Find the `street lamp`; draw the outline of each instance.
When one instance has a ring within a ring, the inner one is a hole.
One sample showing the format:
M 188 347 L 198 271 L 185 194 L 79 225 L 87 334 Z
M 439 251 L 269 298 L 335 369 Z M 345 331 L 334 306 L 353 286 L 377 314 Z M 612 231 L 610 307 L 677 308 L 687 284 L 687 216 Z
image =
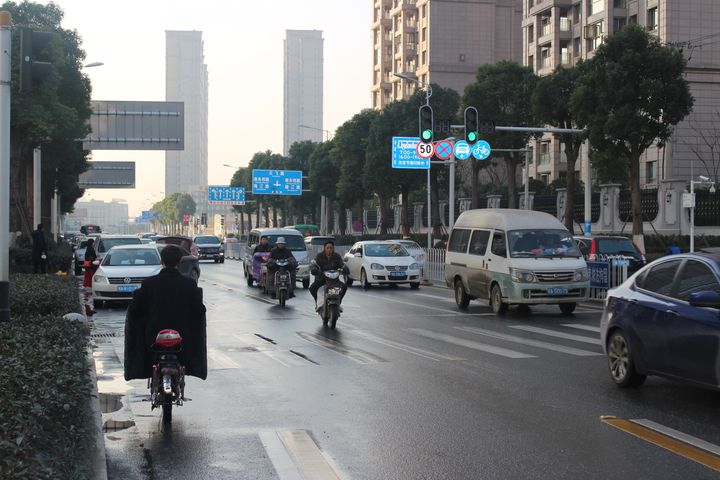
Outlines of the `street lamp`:
M 695 199 L 695 195 L 694 188 L 695 184 L 701 185 L 705 184 L 710 185 L 709 192 L 711 193 L 715 193 L 715 182 L 708 177 L 700 175 L 698 176 L 699 180 L 690 180 L 690 195 L 691 199 L 690 214 L 690 253 L 694 253 L 694 234 L 695 226 L 694 221 Z
M 226 164 L 222 164 L 222 166 L 230 168 L 238 169 L 242 167 Z
M 105 64 L 102 62 L 92 62 L 87 64 L 86 64 L 82 67 L 85 68 L 90 68 L 102 66 Z
M 310 126 L 301 124 L 302 125 L 298 125 L 299 128 L 303 128 L 320 131 L 324 132 L 326 135 L 326 141 L 329 141 L 330 137 L 330 131 L 325 129 Z

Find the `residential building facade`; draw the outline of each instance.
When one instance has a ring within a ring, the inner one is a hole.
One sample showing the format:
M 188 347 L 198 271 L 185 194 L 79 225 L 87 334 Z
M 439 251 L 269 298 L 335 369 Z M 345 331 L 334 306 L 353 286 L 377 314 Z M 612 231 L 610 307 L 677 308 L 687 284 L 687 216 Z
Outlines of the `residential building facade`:
M 548 75 L 559 65 L 573 66 L 581 59 L 591 58 L 606 38 L 628 24 L 638 24 L 657 36 L 664 44 L 681 49 L 688 61 L 686 74 L 695 102 L 693 112 L 676 127 L 670 141 L 663 147 L 652 146 L 642 157 L 641 186 L 648 188 L 658 187 L 661 180 L 688 179 L 693 175 L 706 175 L 716 179 L 720 168 L 720 144 L 716 140 L 712 149 L 706 141 L 720 134 L 720 24 L 720 3 L 716 0 L 523 0 L 523 62 L 540 75 Z M 560 142 L 551 135 L 547 135 L 533 144 L 533 158 L 529 176 L 547 182 L 566 176 L 566 159 Z M 585 179 L 589 162 L 586 144 L 582 150 L 578 170 Z
M 207 212 L 208 162 L 208 72 L 204 57 L 204 46 L 201 31 L 166 31 L 166 101 L 184 101 L 185 122 L 184 127 L 185 148 L 181 151 L 166 151 L 165 193 L 166 197 L 177 192 L 190 194 L 196 202 L 198 212 Z
M 81 226 L 89 224 L 95 225 L 99 225 L 105 233 L 126 233 L 129 219 L 128 210 L 128 205 L 124 199 L 114 199 L 108 202 L 99 200 L 80 201 L 76 202 L 73 213 L 65 215 L 63 220 L 64 230 L 70 232 L 75 232 L 79 231 Z
M 286 30 L 286 38 L 284 42 L 284 66 L 283 153 L 287 155 L 292 144 L 298 141 L 310 140 L 316 142 L 324 141 L 323 134 L 323 44 L 322 31 L 316 30 Z
M 373 46 L 373 78 L 371 93 L 373 108 L 379 109 L 392 101 L 404 99 L 413 94 L 418 87 L 416 83 L 403 80 L 392 73 L 401 73 L 427 84 L 434 83 L 447 88 L 452 88 L 462 94 L 466 85 L 473 83 L 479 66 L 505 60 L 522 61 L 522 0 L 373 0 L 372 42 Z

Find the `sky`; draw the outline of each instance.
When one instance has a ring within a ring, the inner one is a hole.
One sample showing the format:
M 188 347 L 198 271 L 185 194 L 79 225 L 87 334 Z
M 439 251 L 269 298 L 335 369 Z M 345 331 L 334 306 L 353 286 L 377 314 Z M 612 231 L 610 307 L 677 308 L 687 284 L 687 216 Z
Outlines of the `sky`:
M 286 29 L 314 29 L 324 31 L 324 128 L 331 131 L 362 109 L 369 107 L 372 70 L 371 22 L 372 0 L 209 0 L 203 2 L 180 0 L 55 0 L 65 13 L 63 28 L 78 30 L 87 54 L 86 62 L 104 62 L 103 66 L 84 69 L 93 84 L 92 100 L 165 100 L 165 30 L 198 30 L 203 32 L 205 59 L 209 73 L 209 184 L 227 185 L 234 171 L 222 164 L 245 166 L 256 151 L 271 150 L 282 153 L 283 131 L 283 43 Z M 162 198 L 164 187 L 164 152 L 142 151 L 98 151 L 93 153 L 93 160 L 124 160 L 136 162 L 136 189 L 90 189 L 83 198 L 100 200 L 123 199 L 128 200 L 130 216 L 135 216 Z

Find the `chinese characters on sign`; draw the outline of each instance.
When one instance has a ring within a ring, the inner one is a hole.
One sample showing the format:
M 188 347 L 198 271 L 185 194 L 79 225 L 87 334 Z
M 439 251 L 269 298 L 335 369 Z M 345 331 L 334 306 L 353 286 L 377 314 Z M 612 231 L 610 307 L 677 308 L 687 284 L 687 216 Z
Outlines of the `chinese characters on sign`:
M 418 154 L 417 150 L 419 141 L 419 137 L 393 137 L 392 142 L 392 168 L 403 169 L 430 169 L 430 158 L 421 158 Z
M 587 262 L 590 284 L 590 288 L 609 288 L 610 282 L 610 264 L 606 262 Z
M 252 171 L 252 194 L 258 194 L 281 195 L 302 195 L 302 171 L 284 170 L 256 170 Z
M 241 187 L 217 186 L 208 186 L 208 202 L 211 204 L 238 205 L 245 205 L 245 189 Z

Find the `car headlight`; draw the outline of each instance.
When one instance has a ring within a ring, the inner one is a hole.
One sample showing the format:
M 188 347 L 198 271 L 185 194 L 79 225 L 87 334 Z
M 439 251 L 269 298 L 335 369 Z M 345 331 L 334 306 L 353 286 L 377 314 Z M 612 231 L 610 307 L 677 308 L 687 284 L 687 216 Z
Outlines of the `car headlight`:
M 409 266 L 410 271 L 411 270 L 419 270 L 421 268 L 419 263 L 414 263 Z
M 589 278 L 588 269 L 586 268 L 581 268 L 575 272 L 574 279 L 574 281 L 587 281 Z
M 309 256 L 306 256 L 306 257 L 298 261 L 299 265 L 308 265 L 310 264 L 310 260 Z
M 380 264 L 376 263 L 372 263 L 370 267 L 373 270 L 384 270 L 384 266 Z
M 93 278 L 93 282 L 96 283 L 108 283 L 107 279 L 108 278 L 102 275 L 95 275 Z
M 531 283 L 538 282 L 533 272 L 525 270 L 516 269 L 512 268 L 514 269 L 510 269 L 510 272 L 512 280 L 517 283 Z

